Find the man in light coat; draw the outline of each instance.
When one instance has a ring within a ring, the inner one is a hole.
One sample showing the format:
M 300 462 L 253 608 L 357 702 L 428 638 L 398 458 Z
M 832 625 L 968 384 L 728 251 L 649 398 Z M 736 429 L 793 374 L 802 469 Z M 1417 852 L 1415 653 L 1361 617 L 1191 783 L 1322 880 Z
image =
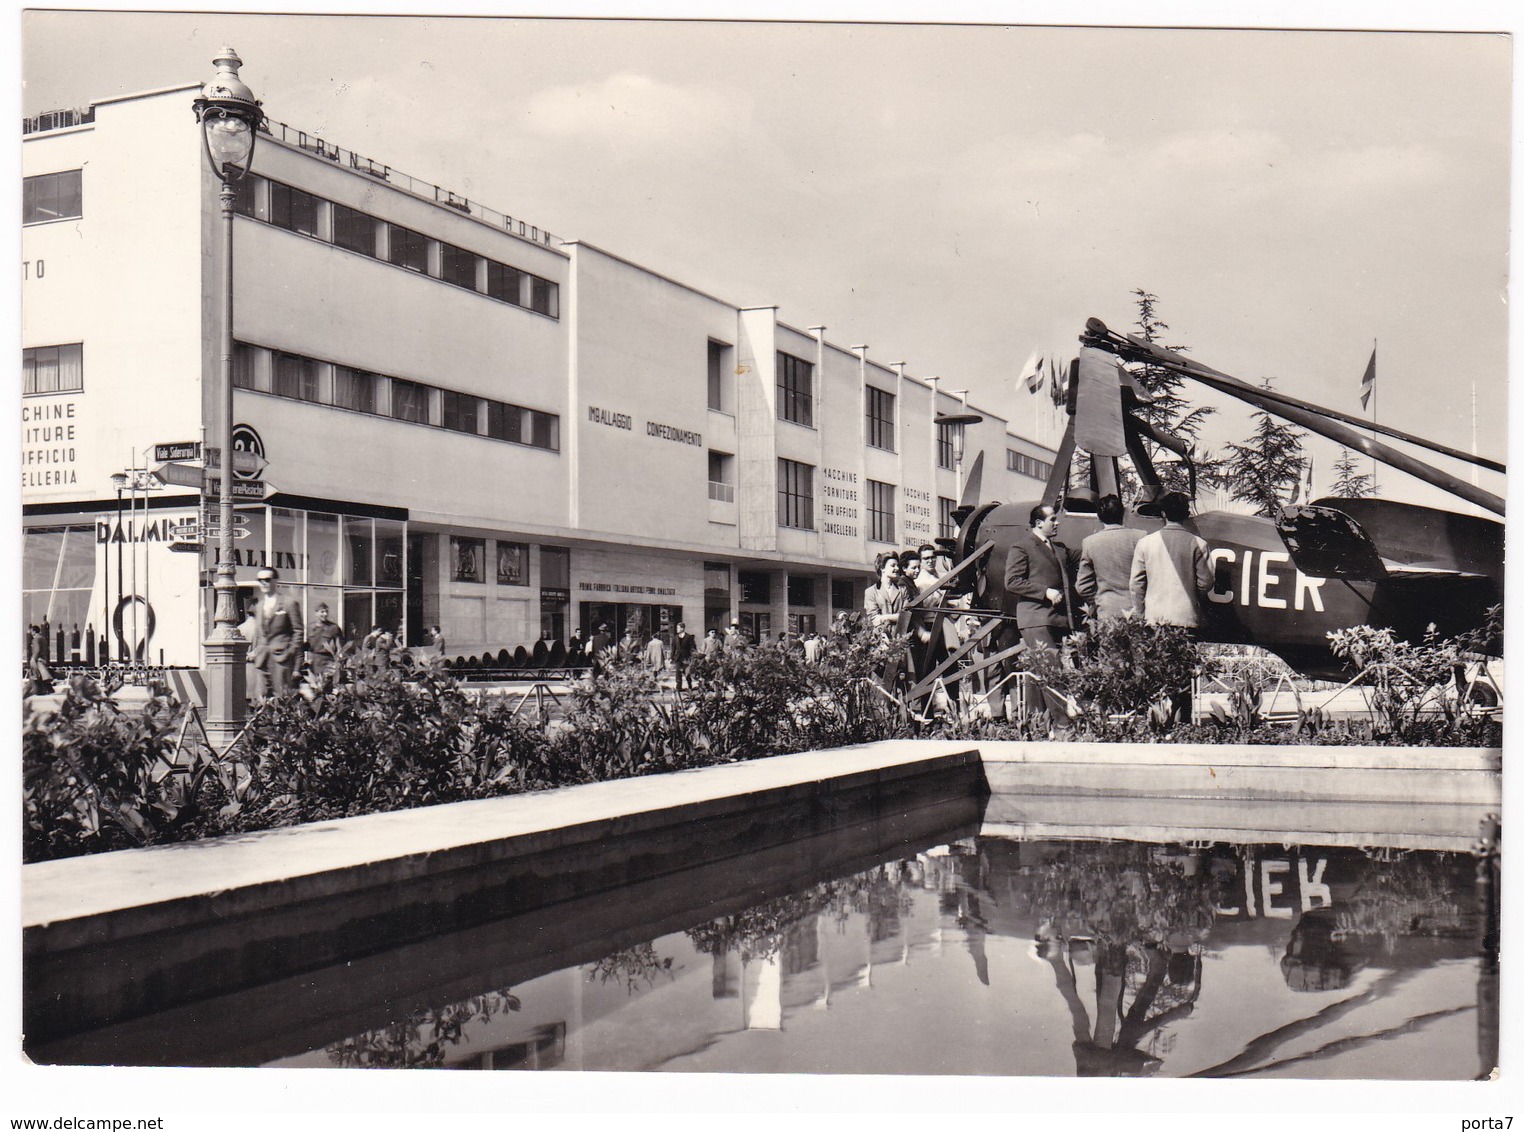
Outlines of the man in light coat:
M 1130 587 L 1134 611 L 1152 624 L 1173 624 L 1196 630 L 1202 625 L 1201 598 L 1212 588 L 1213 578 L 1206 542 L 1183 526 L 1189 515 L 1189 499 L 1180 492 L 1168 492 L 1159 503 L 1165 522 L 1162 528 L 1141 538 L 1133 552 Z

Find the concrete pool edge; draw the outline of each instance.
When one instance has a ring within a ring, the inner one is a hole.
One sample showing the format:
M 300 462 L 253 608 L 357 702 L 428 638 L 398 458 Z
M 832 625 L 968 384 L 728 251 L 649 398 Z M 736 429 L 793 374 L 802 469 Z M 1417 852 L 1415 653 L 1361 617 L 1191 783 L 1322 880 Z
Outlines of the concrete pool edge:
M 694 770 L 322 822 L 244 835 L 28 864 L 22 868 L 22 927 L 27 932 L 112 913 L 279 884 L 285 901 L 296 897 L 304 879 L 319 878 L 318 889 L 340 874 L 365 885 L 360 873 L 382 869 L 408 862 L 405 872 L 453 865 L 450 853 L 471 847 L 498 846 L 510 852 L 574 844 L 689 822 L 753 801 L 806 797 L 820 787 L 838 790 L 977 763 L 993 794 L 1014 793 L 1247 800 L 1266 797 L 1331 801 L 1500 805 L 1500 749 L 1073 743 L 1006 741 L 891 740 L 851 747 L 778 756 Z

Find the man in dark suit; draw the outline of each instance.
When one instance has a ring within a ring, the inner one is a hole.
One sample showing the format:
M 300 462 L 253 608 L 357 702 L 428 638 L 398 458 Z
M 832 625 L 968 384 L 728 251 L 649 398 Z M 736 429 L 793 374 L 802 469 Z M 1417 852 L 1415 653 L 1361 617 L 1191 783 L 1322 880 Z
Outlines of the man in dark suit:
M 1079 562 L 1077 553 L 1056 539 L 1060 520 L 1054 507 L 1041 503 L 1031 510 L 1029 529 L 1014 536 L 1006 557 L 1004 578 L 1005 600 L 1004 613 L 1015 616 L 1022 641 L 1029 649 L 1056 649 L 1059 640 L 1077 626 L 1073 588 Z
M 256 575 L 261 594 L 255 605 L 255 632 L 250 658 L 261 677 L 261 693 L 266 696 L 282 696 L 291 689 L 295 672 L 305 647 L 304 625 L 300 605 L 293 599 L 278 591 L 278 572 L 271 567 L 261 567 Z
M 675 675 L 675 687 L 681 691 L 684 686 L 687 667 L 693 657 L 696 647 L 696 641 L 692 634 L 688 633 L 684 623 L 677 623 L 672 646 L 672 658 Z M 687 683 L 691 690 L 691 679 Z

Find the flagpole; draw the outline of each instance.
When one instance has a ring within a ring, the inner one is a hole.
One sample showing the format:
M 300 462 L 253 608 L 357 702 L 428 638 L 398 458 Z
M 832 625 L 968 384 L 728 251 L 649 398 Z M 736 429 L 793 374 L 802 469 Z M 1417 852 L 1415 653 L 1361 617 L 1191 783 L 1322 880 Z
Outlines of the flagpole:
M 1378 340 L 1373 337 L 1373 347 L 1371 363 L 1372 380 L 1371 389 L 1371 415 L 1370 419 L 1372 426 L 1371 437 L 1374 443 L 1376 435 L 1374 426 L 1378 418 L 1378 383 L 1375 379 L 1375 362 L 1378 344 Z M 1377 495 L 1377 473 L 1379 465 L 1377 459 L 1372 455 L 1372 495 Z

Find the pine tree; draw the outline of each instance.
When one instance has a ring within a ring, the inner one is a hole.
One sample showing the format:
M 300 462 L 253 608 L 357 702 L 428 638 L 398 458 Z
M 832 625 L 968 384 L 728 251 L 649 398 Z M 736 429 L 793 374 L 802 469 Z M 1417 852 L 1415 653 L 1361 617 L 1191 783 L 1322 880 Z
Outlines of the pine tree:
M 1209 406 L 1193 406 L 1181 392 L 1185 378 L 1156 364 L 1147 363 L 1129 371 L 1154 400 L 1139 407 L 1138 415 L 1155 426 L 1196 444 L 1203 421 L 1216 410 Z M 1134 292 L 1137 308 L 1136 335 L 1146 341 L 1176 353 L 1186 352 L 1189 347 L 1162 344 L 1162 335 L 1170 327 L 1158 317 L 1158 296 L 1138 287 Z M 1156 462 L 1161 481 L 1166 489 L 1185 491 L 1189 486 L 1184 468 L 1176 462 L 1173 453 L 1146 441 L 1150 449 L 1150 455 Z M 1194 453 L 1193 459 L 1199 478 L 1209 485 L 1223 480 L 1222 462 L 1207 450 Z
M 1378 494 L 1372 474 L 1360 472 L 1362 464 L 1358 463 L 1355 454 L 1346 448 L 1341 447 L 1340 456 L 1333 466 L 1334 473 L 1336 478 L 1329 491 L 1330 496 L 1349 498 L 1368 497 Z
M 1245 444 L 1228 443 L 1225 484 L 1235 499 L 1253 505 L 1259 515 L 1274 518 L 1300 480 L 1305 463 L 1302 440 L 1305 435 L 1303 431 L 1278 420 L 1267 411 L 1261 410 L 1251 416 L 1255 429 Z M 1265 378 L 1261 388 L 1272 389 L 1272 382 Z

